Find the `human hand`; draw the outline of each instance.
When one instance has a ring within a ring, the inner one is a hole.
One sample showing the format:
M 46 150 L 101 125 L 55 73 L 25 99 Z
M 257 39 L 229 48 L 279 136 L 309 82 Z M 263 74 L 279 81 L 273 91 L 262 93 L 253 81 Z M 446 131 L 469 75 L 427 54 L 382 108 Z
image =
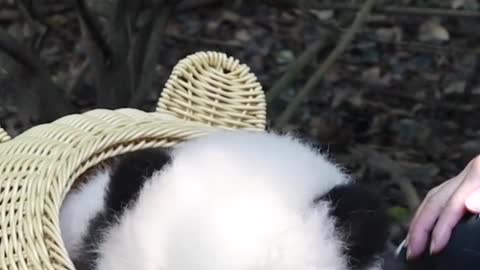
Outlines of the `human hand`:
M 438 186 L 432 189 L 426 196 L 422 203 L 419 207 L 410 225 L 410 229 L 407 238 L 408 245 L 407 258 L 414 258 L 422 254 L 428 244 L 430 244 L 430 254 L 435 254 L 442 250 L 447 244 L 450 238 L 453 229 L 467 211 L 477 214 L 480 214 L 480 155 L 470 161 L 461 173 Z M 427 243 L 430 235 L 431 235 L 431 242 Z

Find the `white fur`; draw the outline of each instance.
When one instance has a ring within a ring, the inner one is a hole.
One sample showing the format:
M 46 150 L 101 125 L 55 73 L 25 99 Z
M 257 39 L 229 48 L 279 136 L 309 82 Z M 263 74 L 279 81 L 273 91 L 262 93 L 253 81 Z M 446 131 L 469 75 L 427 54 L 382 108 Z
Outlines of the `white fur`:
M 328 214 L 328 203 L 321 203 L 313 209 L 312 204 L 313 199 L 324 194 L 336 185 L 349 182 L 349 178 L 336 166 L 319 153 L 289 136 L 238 131 L 232 132 L 224 131 L 179 145 L 172 153 L 173 162 L 147 182 L 136 205 L 125 212 L 117 225 L 107 232 L 105 241 L 99 248 L 98 270 L 105 270 L 271 270 L 347 270 L 346 261 L 341 251 L 342 244 L 337 235 L 332 218 Z
M 75 258 L 80 255 L 80 248 L 82 244 L 82 240 L 87 231 L 90 220 L 95 217 L 95 215 L 105 208 L 104 198 L 110 177 L 110 169 L 106 169 L 98 172 L 93 176 L 88 178 L 84 184 L 80 186 L 78 190 L 72 191 L 66 198 L 60 210 L 60 225 L 62 238 L 64 241 L 67 251 L 72 258 Z

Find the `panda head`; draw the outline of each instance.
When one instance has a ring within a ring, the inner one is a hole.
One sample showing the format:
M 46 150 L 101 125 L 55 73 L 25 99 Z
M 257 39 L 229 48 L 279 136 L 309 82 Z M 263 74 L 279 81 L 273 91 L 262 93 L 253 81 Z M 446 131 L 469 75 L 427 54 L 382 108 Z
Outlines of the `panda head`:
M 117 166 L 115 170 L 125 178 L 140 159 L 154 159 L 156 155 L 161 155 L 164 162 L 149 174 L 137 192 L 130 192 L 134 197 L 111 195 L 114 188 L 110 185 L 110 203 L 112 197 L 129 202 L 122 204 L 125 208 L 109 225 L 102 227 L 96 251 L 96 269 L 103 270 L 275 270 L 327 270 L 380 269 L 379 255 L 383 250 L 388 234 L 387 219 L 379 200 L 359 185 L 352 182 L 342 169 L 312 147 L 288 135 L 239 131 L 232 132 L 224 131 L 186 142 L 168 152 L 144 155 L 140 153 Z M 137 171 L 148 170 L 142 166 L 136 166 Z M 111 183 L 116 181 L 114 171 Z

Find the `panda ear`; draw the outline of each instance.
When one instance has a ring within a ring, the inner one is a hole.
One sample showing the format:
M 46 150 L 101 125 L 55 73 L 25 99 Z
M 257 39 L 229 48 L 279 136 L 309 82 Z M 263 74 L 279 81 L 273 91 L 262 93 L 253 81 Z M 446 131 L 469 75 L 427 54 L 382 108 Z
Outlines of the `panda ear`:
M 360 184 L 349 184 L 337 186 L 326 194 L 315 201 L 325 200 L 330 202 L 332 207 L 330 213 L 335 219 L 336 225 L 340 231 L 343 238 L 346 248 L 345 252 L 349 259 L 350 266 L 356 269 L 361 269 L 367 266 L 375 260 L 385 250 L 390 230 L 390 221 L 387 215 L 386 210 L 380 197 Z

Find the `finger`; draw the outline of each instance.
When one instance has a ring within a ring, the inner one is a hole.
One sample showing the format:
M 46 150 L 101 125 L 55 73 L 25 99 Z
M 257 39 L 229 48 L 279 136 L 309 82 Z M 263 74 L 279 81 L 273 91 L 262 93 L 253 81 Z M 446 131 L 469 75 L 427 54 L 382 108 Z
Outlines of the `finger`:
M 457 189 L 448 201 L 446 206 L 441 213 L 432 233 L 432 241 L 430 251 L 433 254 L 437 253 L 446 246 L 450 238 L 453 229 L 460 220 L 465 214 L 467 210 L 466 205 L 466 199 L 476 190 L 480 189 L 480 161 L 472 164 L 471 168 L 462 183 Z
M 464 169 L 456 176 L 446 181 L 434 188 L 429 191 L 422 203 L 418 208 L 411 222 L 411 226 L 410 227 L 415 224 L 419 217 L 421 217 L 424 211 L 424 208 L 426 204 L 430 197 L 435 196 L 436 193 L 442 189 L 444 189 L 448 184 L 449 188 L 449 191 L 453 191 L 458 188 L 462 182 L 462 181 L 470 170 L 472 162 L 471 160 Z
M 425 206 L 430 199 L 434 196 L 442 189 L 447 185 L 449 185 L 454 184 L 451 182 L 454 182 L 455 178 L 453 178 L 446 181 L 434 188 L 429 191 L 420 205 L 417 209 L 410 223 L 410 228 L 414 227 L 418 220 L 422 215 L 424 211 Z
M 476 214 L 480 214 L 480 190 L 478 189 L 474 191 L 466 198 L 465 205 L 467 209 L 471 212 Z M 478 156 L 474 161 L 474 165 L 472 165 L 472 181 L 475 182 L 480 182 L 480 166 L 478 160 Z
M 467 197 L 465 204 L 465 205 L 468 210 L 469 211 L 476 214 L 480 214 L 480 189 L 478 189 L 474 191 Z M 480 179 L 477 180 L 480 181 Z
M 414 217 L 411 222 L 407 239 L 408 246 L 407 255 L 409 259 L 419 256 L 425 249 L 431 232 L 435 223 L 446 204 L 449 198 L 462 182 L 465 176 L 470 170 L 472 161 L 467 164 L 467 166 L 456 176 L 446 181 L 429 192 L 416 212 Z
M 444 183 L 437 188 L 430 191 L 425 198 L 415 216 L 411 224 L 408 239 L 408 243 L 407 258 L 411 259 L 420 255 L 425 250 L 432 228 L 441 212 L 449 197 L 450 192 L 455 186 L 455 179 L 452 179 Z
M 455 190 L 461 185 L 463 180 L 469 171 L 471 167 L 472 161 L 470 161 L 464 169 L 456 176 L 444 182 L 438 186 L 432 189 L 428 193 L 420 206 L 417 210 L 411 222 L 410 228 L 415 227 L 418 221 L 423 215 L 425 212 L 425 206 L 433 199 L 430 197 L 435 197 L 438 192 L 442 190 L 446 192 L 451 192 L 450 195 L 452 195 Z M 448 200 L 444 201 L 445 205 Z

